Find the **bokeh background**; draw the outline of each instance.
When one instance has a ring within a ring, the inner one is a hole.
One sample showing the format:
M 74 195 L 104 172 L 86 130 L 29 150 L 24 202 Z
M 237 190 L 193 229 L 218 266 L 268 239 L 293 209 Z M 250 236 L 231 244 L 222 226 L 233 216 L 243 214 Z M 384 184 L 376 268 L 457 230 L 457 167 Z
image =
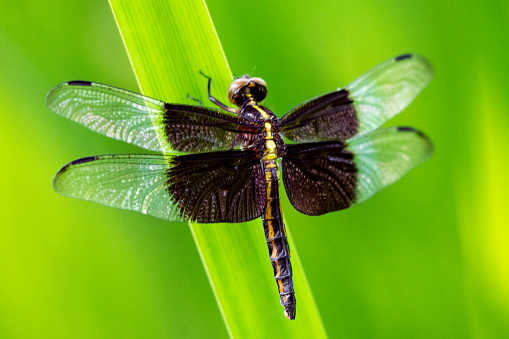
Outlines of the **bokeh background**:
M 435 67 L 435 79 L 407 110 L 387 124 L 415 126 L 427 133 L 436 144 L 432 159 L 365 203 L 351 209 L 319 217 L 301 216 L 284 198 L 283 209 L 328 334 L 334 337 L 500 338 L 509 336 L 509 218 L 508 206 L 509 114 L 509 4 L 505 1 L 442 1 L 410 2 L 401 0 L 377 1 L 260 1 L 234 5 L 227 0 L 208 0 L 209 9 L 234 75 L 253 72 L 267 81 L 270 93 L 265 104 L 280 116 L 296 104 L 346 84 L 380 62 L 404 52 L 417 52 L 428 57 Z M 113 153 L 143 153 L 141 149 L 96 134 L 47 110 L 44 96 L 56 84 L 73 79 L 94 80 L 137 91 L 137 85 L 108 3 L 104 0 L 85 1 L 33 0 L 0 3 L 0 290 L 0 337 L 223 337 L 227 334 L 187 224 L 165 222 L 145 216 L 59 196 L 51 189 L 51 178 L 62 165 L 79 157 Z

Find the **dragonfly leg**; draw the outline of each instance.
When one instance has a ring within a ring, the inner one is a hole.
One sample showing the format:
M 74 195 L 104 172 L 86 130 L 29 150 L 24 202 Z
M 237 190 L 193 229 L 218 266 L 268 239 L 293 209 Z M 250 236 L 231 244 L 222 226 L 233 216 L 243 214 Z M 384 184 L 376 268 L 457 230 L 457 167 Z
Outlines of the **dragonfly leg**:
M 187 97 L 192 100 L 197 102 L 198 104 L 198 106 L 202 106 L 201 100 L 193 97 L 188 94 L 187 93 Z
M 210 101 L 221 108 L 230 111 L 232 111 L 232 109 L 220 101 L 211 94 L 211 84 L 212 78 L 206 75 L 201 71 L 198 72 L 203 76 L 208 79 L 208 96 Z

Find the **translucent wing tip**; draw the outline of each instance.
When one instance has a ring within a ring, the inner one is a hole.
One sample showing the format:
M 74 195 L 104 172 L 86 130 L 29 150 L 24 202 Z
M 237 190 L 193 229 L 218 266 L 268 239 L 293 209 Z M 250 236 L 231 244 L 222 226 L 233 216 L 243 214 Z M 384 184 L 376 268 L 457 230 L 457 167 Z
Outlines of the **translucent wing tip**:
M 69 86 L 92 86 L 92 82 L 89 81 L 77 80 L 61 83 L 52 88 L 46 95 L 46 104 L 53 112 L 59 113 L 58 104 L 61 100 L 59 92 L 62 88 L 65 88 Z
M 433 144 L 429 138 L 422 132 L 411 127 L 389 127 L 376 130 L 368 134 L 350 140 L 347 149 L 354 153 L 357 167 L 357 197 L 355 203 L 359 203 L 366 200 L 384 187 L 390 185 L 398 180 L 411 170 L 429 159 L 433 152 Z
M 55 108 L 55 100 L 57 96 L 56 93 L 57 93 L 59 89 L 63 84 L 59 84 L 51 89 L 47 94 L 46 97 L 46 103 L 47 107 L 51 109 L 53 111 L 55 111 L 54 106 Z
M 417 53 L 406 53 L 400 55 L 393 58 L 394 62 L 398 63 L 405 62 L 411 62 L 416 65 L 417 65 L 423 75 L 425 75 L 428 81 L 426 83 L 423 87 L 427 85 L 432 79 L 434 74 L 434 70 L 432 64 L 428 59 L 421 55 Z
M 368 133 L 380 127 L 386 121 L 398 114 L 411 104 L 416 97 L 431 81 L 433 77 L 433 68 L 430 62 L 424 57 L 415 53 L 406 53 L 392 58 L 373 68 L 344 88 L 349 91 L 349 97 L 353 102 L 359 124 L 359 128 L 357 132 L 360 135 Z
M 71 180 L 67 176 L 69 168 L 70 169 L 77 165 L 97 160 L 97 156 L 93 156 L 89 157 L 86 157 L 75 160 L 65 165 L 57 172 L 53 178 L 52 185 L 54 191 L 61 195 L 73 197 L 73 193 L 72 188 L 70 184 Z M 71 188 L 71 190 L 68 189 Z
M 433 143 L 429 137 L 423 132 L 419 130 L 412 127 L 404 126 L 395 127 L 398 132 L 405 132 L 414 133 L 416 136 L 419 141 L 420 139 L 422 153 L 423 155 L 420 162 L 415 165 L 417 165 L 426 161 L 430 158 L 434 151 L 434 147 Z

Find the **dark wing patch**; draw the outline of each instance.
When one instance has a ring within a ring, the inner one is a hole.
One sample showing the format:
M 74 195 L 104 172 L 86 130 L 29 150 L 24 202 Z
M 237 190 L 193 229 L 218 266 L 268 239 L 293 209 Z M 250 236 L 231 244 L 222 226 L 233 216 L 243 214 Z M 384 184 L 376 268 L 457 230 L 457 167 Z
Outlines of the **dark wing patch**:
M 283 180 L 288 197 L 292 205 L 300 212 L 309 215 L 320 215 L 350 207 L 356 199 L 357 168 L 353 160 L 353 154 L 345 149 L 345 143 L 338 141 L 321 142 L 287 145 L 286 154 L 282 159 L 282 170 Z
M 260 160 L 256 152 L 249 150 L 243 151 L 234 150 L 230 151 L 193 154 L 175 157 L 171 161 L 167 174 L 169 179 L 167 185 L 173 201 L 178 205 L 183 217 L 189 220 L 204 223 L 216 223 L 221 222 L 234 223 L 243 222 L 255 219 L 261 216 L 265 209 L 266 201 L 266 190 L 263 171 Z
M 338 139 L 343 140 L 347 139 L 355 135 L 358 129 L 358 122 L 355 109 L 349 96 L 348 91 L 343 89 L 338 91 L 332 92 L 305 102 L 296 107 L 281 118 L 281 130 L 285 137 L 293 141 L 310 141 Z
M 261 127 L 242 118 L 235 114 L 222 110 L 197 106 L 174 104 L 170 104 L 166 103 L 164 106 L 165 110 L 162 121 L 162 128 L 164 135 L 165 141 L 169 143 L 175 151 L 190 153 L 201 152 L 213 150 L 221 150 L 232 149 L 240 145 L 241 139 L 239 134 L 249 134 L 258 133 Z

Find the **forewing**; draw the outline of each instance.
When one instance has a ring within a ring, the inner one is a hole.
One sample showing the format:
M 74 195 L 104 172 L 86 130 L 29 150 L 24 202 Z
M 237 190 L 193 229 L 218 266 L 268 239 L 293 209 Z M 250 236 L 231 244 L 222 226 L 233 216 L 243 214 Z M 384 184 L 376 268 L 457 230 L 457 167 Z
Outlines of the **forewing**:
M 255 159 L 254 152 L 240 151 L 228 151 L 196 154 L 193 159 L 185 156 L 141 155 L 109 155 L 84 158 L 72 162 L 62 168 L 56 175 L 53 181 L 55 191 L 65 196 L 92 201 L 105 205 L 135 211 L 171 221 L 195 221 L 207 223 L 222 222 L 240 222 L 255 219 L 261 215 L 266 201 L 263 179 L 260 161 Z
M 282 161 L 282 168 L 283 180 L 289 200 L 296 209 L 307 215 L 319 215 L 343 209 L 364 201 L 380 190 L 396 181 L 413 168 L 428 159 L 432 153 L 432 143 L 422 132 L 406 127 L 391 127 L 377 130 L 371 133 L 345 141 L 329 141 L 287 145 L 287 152 Z
M 257 133 L 256 127 L 242 119 L 238 115 L 224 110 L 187 105 L 170 104 L 129 91 L 98 83 L 83 81 L 72 81 L 58 85 L 49 92 L 46 99 L 49 108 L 59 114 L 83 125 L 94 131 L 112 138 L 128 142 L 150 150 L 168 153 L 183 152 L 200 152 L 233 148 L 238 145 L 238 133 Z
M 285 137 L 293 141 L 346 140 L 357 135 L 362 135 L 379 127 L 386 121 L 400 112 L 410 104 L 417 95 L 431 81 L 433 74 L 432 66 L 425 58 L 417 54 L 406 54 L 391 59 L 375 67 L 344 88 L 310 100 L 301 104 L 290 111 L 281 119 L 281 130 Z

